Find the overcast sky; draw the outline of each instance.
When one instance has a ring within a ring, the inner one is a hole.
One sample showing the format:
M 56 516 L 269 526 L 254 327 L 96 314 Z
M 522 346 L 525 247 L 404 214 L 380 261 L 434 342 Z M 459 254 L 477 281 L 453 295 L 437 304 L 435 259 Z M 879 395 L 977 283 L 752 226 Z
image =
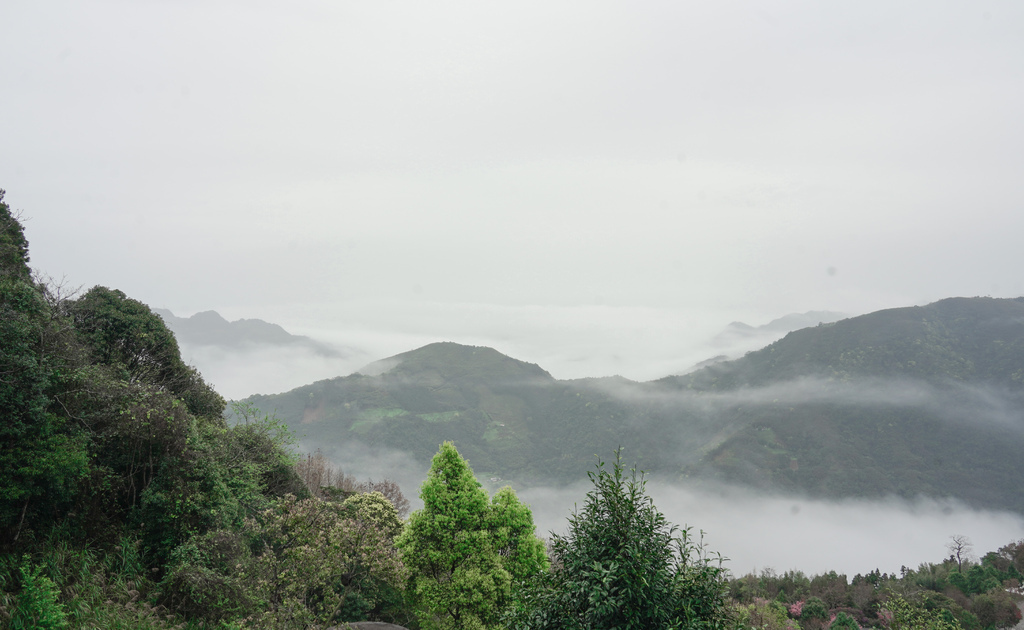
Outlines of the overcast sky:
M 0 5 L 0 186 L 25 217 L 34 267 L 80 286 L 106 285 L 182 316 L 213 308 L 230 318 L 257 317 L 364 350 L 373 359 L 439 339 L 488 344 L 566 377 L 615 373 L 646 379 L 689 366 L 691 345 L 734 319 L 759 324 L 792 311 L 829 310 L 856 313 L 956 296 L 1024 294 L 1024 246 L 1024 6 L 1017 2 L 374 2 L 134 1 L 6 2 Z

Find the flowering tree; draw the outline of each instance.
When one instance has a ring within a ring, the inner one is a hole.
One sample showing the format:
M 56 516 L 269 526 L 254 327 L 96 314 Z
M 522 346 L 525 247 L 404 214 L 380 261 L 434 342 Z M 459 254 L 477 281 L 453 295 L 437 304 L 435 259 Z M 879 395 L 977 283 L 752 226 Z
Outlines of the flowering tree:
M 950 619 L 942 615 L 942 610 L 929 610 L 909 602 L 898 594 L 892 593 L 879 615 L 889 630 L 960 630 L 961 626 L 955 619 Z
M 245 581 L 253 586 L 260 611 L 251 620 L 257 627 L 302 628 L 342 621 L 343 612 L 351 611 L 353 600 L 372 606 L 376 587 L 382 584 L 398 588 L 406 577 L 405 570 L 393 546 L 393 537 L 400 527 L 394 508 L 380 493 L 353 496 L 341 504 L 314 498 L 298 501 L 292 494 L 247 524 L 262 548 L 244 570 Z

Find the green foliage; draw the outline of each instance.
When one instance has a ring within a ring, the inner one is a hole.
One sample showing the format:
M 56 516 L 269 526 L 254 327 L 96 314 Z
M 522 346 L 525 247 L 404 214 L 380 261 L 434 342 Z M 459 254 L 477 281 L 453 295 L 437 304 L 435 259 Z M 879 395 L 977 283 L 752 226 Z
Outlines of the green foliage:
M 521 502 L 511 487 L 506 486 L 500 489 L 492 499 L 488 519 L 487 528 L 491 535 L 491 544 L 502 560 L 502 566 L 510 575 L 514 582 L 521 582 L 537 575 L 548 568 L 549 564 L 543 541 L 536 536 L 532 515 L 530 508 Z
M 408 591 L 422 626 L 429 629 L 479 629 L 500 627 L 500 618 L 511 603 L 513 578 L 524 579 L 546 568 L 542 543 L 536 538 L 531 514 L 510 489 L 499 492 L 493 505 L 466 461 L 451 442 L 444 442 L 434 457 L 428 476 L 420 489 L 425 508 L 412 513 L 405 530 L 396 543 L 410 572 Z
M 981 565 L 964 564 L 964 574 L 958 573 L 956 559 L 947 559 L 939 564 L 924 563 L 916 570 L 901 569 L 900 577 L 883 573 L 876 569 L 866 575 L 857 574 L 849 584 L 843 575 L 830 572 L 809 578 L 796 571 L 780 576 L 766 569 L 759 576 L 749 575 L 731 580 L 729 593 L 741 604 L 745 605 L 770 598 L 791 603 L 788 609 L 791 616 L 800 620 L 803 630 L 823 627 L 830 613 L 833 618 L 832 627 L 846 613 L 861 627 L 876 626 L 892 619 L 892 613 L 887 611 L 886 594 L 896 592 L 910 608 L 967 630 L 995 629 L 1014 625 L 1019 620 L 1016 602 L 1020 597 L 1010 593 L 997 583 L 992 582 L 993 577 L 1008 575 L 1012 569 L 1011 560 L 1015 547 L 1011 543 L 1000 551 L 986 554 Z M 966 594 L 951 584 L 959 579 L 996 586 L 986 591 Z M 1009 578 L 1005 584 L 1012 587 L 1016 582 Z
M 401 599 L 405 575 L 391 540 L 402 526 L 392 504 L 378 493 L 327 506 L 302 502 L 309 494 L 294 469 L 288 430 L 275 419 L 244 406 L 235 409 L 239 422 L 229 427 L 222 417 L 224 402 L 180 356 L 175 338 L 147 306 L 116 291 L 99 286 L 71 300 L 61 287 L 34 283 L 28 268 L 27 242 L 0 194 L 0 446 L 0 627 L 158 629 L 187 619 L 230 627 L 250 617 L 246 626 L 280 627 L 386 615 Z
M 346 499 L 342 504 L 345 514 L 351 518 L 359 520 L 378 531 L 387 539 L 393 540 L 401 533 L 403 525 L 393 504 L 381 492 L 367 492 L 354 494 Z
M 948 584 L 948 579 L 950 572 L 950 567 L 945 563 L 940 564 L 926 563 L 922 563 L 917 570 L 909 573 L 907 577 L 917 585 L 921 587 L 932 591 L 941 592 L 945 590 Z
M 854 618 L 845 612 L 840 612 L 836 614 L 835 618 L 829 626 L 830 630 L 860 630 L 859 626 L 856 622 Z
M 669 524 L 645 492 L 645 480 L 634 469 L 626 477 L 618 452 L 610 472 L 600 462 L 596 471 L 589 474 L 594 486 L 588 494 L 582 509 L 569 517 L 569 531 L 566 537 L 555 535 L 552 542 L 554 570 L 547 578 L 539 581 L 515 619 L 515 628 L 611 629 L 678 628 L 714 628 L 726 625 L 725 587 L 722 569 L 710 563 L 702 546 L 691 541 L 688 529 L 680 530 Z
M 885 609 L 889 618 L 888 626 L 890 630 L 960 630 L 961 626 L 955 619 L 950 619 L 939 611 L 933 610 L 928 610 L 923 607 L 909 602 L 898 594 L 892 593 L 885 605 Z
M 982 628 L 989 630 L 1000 628 L 1010 628 L 1016 626 L 1021 619 L 1021 612 L 1014 598 L 1007 592 L 1001 588 L 994 588 L 988 592 L 975 597 L 971 603 L 971 611 L 977 618 Z
M 354 495 L 343 504 L 312 498 L 298 500 L 291 494 L 266 510 L 248 519 L 241 530 L 215 530 L 195 537 L 174 550 L 167 575 L 161 586 L 161 603 L 187 617 L 211 623 L 246 620 L 246 624 L 259 628 L 303 628 L 311 624 L 323 625 L 374 618 L 390 618 L 406 574 L 393 545 L 393 536 L 402 528 L 394 508 L 380 493 Z
M 41 584 L 53 595 L 57 608 L 64 614 L 68 627 L 92 630 L 98 628 L 118 630 L 168 630 L 170 617 L 167 610 L 159 606 L 154 607 L 146 600 L 154 589 L 139 558 L 137 541 L 125 537 L 115 548 L 106 551 L 72 546 L 64 540 L 45 541 L 30 564 L 14 556 L 0 556 L 0 615 L 14 628 L 15 610 L 19 604 L 20 596 L 18 590 L 23 582 L 22 571 L 30 567 L 37 586 Z M 22 627 L 39 627 L 38 621 Z
M 230 427 L 221 421 L 196 421 L 185 414 L 182 404 L 168 410 L 181 410 L 184 441 L 179 448 L 159 459 L 160 467 L 142 493 L 137 509 L 133 510 L 131 520 L 142 533 L 146 548 L 155 562 L 162 564 L 167 561 L 172 550 L 190 538 L 212 530 L 241 527 L 244 519 L 270 507 L 277 497 L 290 493 L 306 497 L 305 489 L 293 469 L 294 458 L 287 450 L 292 436 L 271 416 L 250 415 L 247 409 L 238 408 L 245 421 Z
M 12 212 L 8 204 L 4 202 L 5 191 L 0 188 L 0 276 L 16 277 L 26 281 L 30 278 L 31 273 L 29 267 L 28 242 L 24 235 L 23 227 Z
M 950 571 L 947 578 L 949 584 L 957 588 L 966 595 L 978 594 L 1001 588 L 1002 582 L 1000 572 L 993 566 L 986 564 L 978 564 L 965 567 L 963 571 L 957 570 Z
M 51 391 L 63 365 L 60 355 L 51 355 L 47 342 L 53 335 L 49 306 L 42 292 L 30 281 L 27 266 L 27 246 L 20 225 L 11 215 L 0 194 L 0 414 L 3 418 L 0 431 L 0 505 L 0 544 L 17 543 L 27 519 L 31 524 L 34 514 L 67 501 L 74 489 L 74 484 L 86 474 L 87 459 L 82 436 L 51 409 Z
M 21 581 L 21 590 L 10 623 L 12 630 L 30 629 L 47 630 L 56 630 L 66 628 L 67 624 L 66 613 L 62 605 L 58 603 L 59 591 L 54 583 L 47 577 L 42 574 L 42 566 L 32 566 L 27 557 L 19 570 Z
M 293 494 L 301 498 L 308 496 L 308 491 L 294 469 L 297 458 L 290 450 L 294 442 L 293 433 L 273 414 L 263 414 L 250 404 L 234 402 L 232 408 L 236 423 L 230 429 L 224 430 L 223 425 L 216 425 L 217 429 L 222 431 L 224 439 L 220 439 L 225 468 L 232 470 L 232 476 L 256 481 L 261 495 L 267 499 Z M 255 497 L 249 498 L 242 497 L 243 502 L 251 508 L 262 509 Z
M 346 620 L 338 617 L 345 611 L 352 614 L 355 607 L 363 616 L 377 604 L 376 594 L 381 586 L 398 587 L 405 578 L 405 570 L 385 529 L 378 529 L 373 523 L 395 519 L 394 507 L 388 515 L 385 509 L 391 505 L 383 499 L 351 504 L 354 514 L 345 506 L 315 498 L 300 501 L 289 495 L 271 509 L 246 522 L 257 543 L 252 562 L 241 569 L 242 578 L 249 586 L 258 604 L 252 619 L 257 626 L 270 628 L 305 627 L 310 624 L 324 625 Z M 354 599 L 359 599 L 360 607 L 351 606 Z
M 801 621 L 815 620 L 822 621 L 829 619 L 829 609 L 821 598 L 813 596 L 805 600 L 800 617 Z
M 240 532 L 229 530 L 214 530 L 195 537 L 175 549 L 170 559 L 168 572 L 161 584 L 160 600 L 162 604 L 188 618 L 214 623 L 243 617 L 255 610 L 252 587 L 240 576 L 240 569 L 251 563 L 251 553 L 248 545 Z
M 736 604 L 733 617 L 736 628 L 740 628 L 756 630 L 799 630 L 799 624 L 788 617 L 786 608 L 779 601 L 772 601 L 762 598 L 755 598 L 750 604 Z M 859 630 L 855 628 L 851 630 Z
M 225 404 L 223 399 L 204 382 L 196 370 L 182 362 L 176 340 L 161 318 L 139 301 L 128 298 L 123 292 L 98 286 L 90 290 L 69 307 L 76 330 L 90 348 L 95 362 L 121 370 L 128 383 L 144 382 L 166 390 L 185 402 L 190 412 L 196 415 L 217 418 L 223 414 Z
M 993 563 L 998 568 L 1009 573 L 1012 569 L 1014 577 L 1024 577 L 1024 540 L 1012 542 L 1000 548 L 996 553 L 996 559 L 993 559 Z

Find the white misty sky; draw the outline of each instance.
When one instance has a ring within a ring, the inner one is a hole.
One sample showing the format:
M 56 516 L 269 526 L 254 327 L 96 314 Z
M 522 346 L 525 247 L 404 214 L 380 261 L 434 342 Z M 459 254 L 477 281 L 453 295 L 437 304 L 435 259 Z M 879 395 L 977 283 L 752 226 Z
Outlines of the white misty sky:
M 735 319 L 757 325 L 790 312 L 830 310 L 854 314 L 959 295 L 1022 295 L 1024 212 L 1024 6 L 1014 2 L 512 2 L 206 2 L 134 1 L 8 2 L 0 6 L 0 184 L 13 208 L 24 210 L 34 266 L 78 286 L 106 285 L 181 315 L 214 308 L 229 318 L 258 317 L 360 350 L 371 360 L 440 339 L 491 345 L 566 377 L 617 373 L 645 379 L 680 370 L 716 352 L 698 344 Z

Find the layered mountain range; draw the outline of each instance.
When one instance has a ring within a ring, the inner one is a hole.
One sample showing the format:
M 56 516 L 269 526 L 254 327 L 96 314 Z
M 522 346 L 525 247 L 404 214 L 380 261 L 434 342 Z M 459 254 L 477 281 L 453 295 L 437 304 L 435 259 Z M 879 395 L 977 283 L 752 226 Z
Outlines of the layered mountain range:
M 558 381 L 538 365 L 519 361 L 490 348 L 439 342 L 380 361 L 348 376 L 319 381 L 282 394 L 249 398 L 256 407 L 275 413 L 302 436 L 305 444 L 325 447 L 355 443 L 400 450 L 425 463 L 443 440 L 453 440 L 482 477 L 494 476 L 523 486 L 580 481 L 599 456 L 607 459 L 620 446 L 625 457 L 658 479 L 704 483 L 712 480 L 769 491 L 823 498 L 917 496 L 955 499 L 977 507 L 1008 509 L 1024 513 L 1024 457 L 1024 299 L 952 298 L 925 306 L 891 309 L 801 329 L 739 359 L 715 363 L 687 374 L 641 383 L 618 377 Z

